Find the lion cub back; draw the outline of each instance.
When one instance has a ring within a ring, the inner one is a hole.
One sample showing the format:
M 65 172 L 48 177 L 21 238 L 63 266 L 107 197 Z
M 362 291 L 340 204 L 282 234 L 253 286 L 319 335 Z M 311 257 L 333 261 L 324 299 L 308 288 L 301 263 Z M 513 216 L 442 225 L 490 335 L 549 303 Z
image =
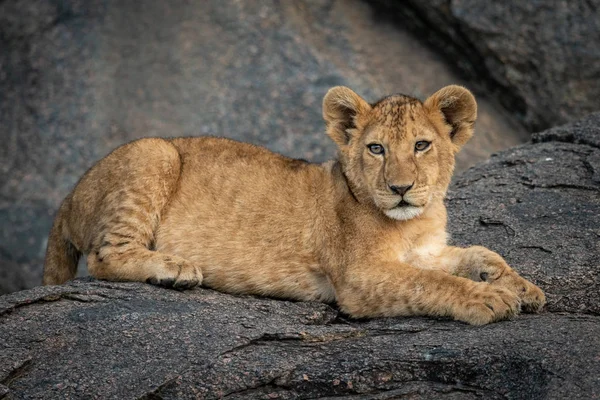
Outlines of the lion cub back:
M 177 190 L 165 210 L 156 234 L 156 250 L 164 253 L 175 254 L 191 261 L 202 269 L 205 285 L 221 290 L 282 296 L 302 299 L 325 300 L 321 293 L 328 293 L 333 300 L 333 289 L 321 289 L 329 284 L 319 268 L 318 239 L 323 236 L 316 229 L 317 210 L 321 209 L 331 185 L 321 166 L 287 158 L 260 147 L 221 138 L 179 138 L 171 140 L 182 158 L 181 174 Z

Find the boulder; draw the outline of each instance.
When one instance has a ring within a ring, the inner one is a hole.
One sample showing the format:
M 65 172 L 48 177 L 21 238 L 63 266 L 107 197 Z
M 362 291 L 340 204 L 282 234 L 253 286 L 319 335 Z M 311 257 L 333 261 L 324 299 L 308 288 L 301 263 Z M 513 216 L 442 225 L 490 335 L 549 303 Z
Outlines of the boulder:
M 548 310 L 600 314 L 600 111 L 580 120 L 533 135 L 533 143 L 519 146 L 494 156 L 457 177 L 448 198 L 449 228 L 455 242 L 460 245 L 481 244 L 498 252 L 526 276 L 533 279 L 548 293 Z
M 455 243 L 463 245 L 482 244 L 499 252 L 521 273 L 542 287 L 548 295 L 548 306 L 541 314 L 521 316 L 479 328 L 437 318 L 386 318 L 356 321 L 340 313 L 333 305 L 229 295 L 201 288 L 181 293 L 140 283 L 114 283 L 81 278 L 61 286 L 42 287 L 0 296 L 0 398 L 58 399 L 73 398 L 163 399 L 207 398 L 252 399 L 304 399 L 315 398 L 386 399 L 408 397 L 416 399 L 505 399 L 599 398 L 600 394 L 600 251 L 598 244 L 600 221 L 600 112 L 578 122 L 535 135 L 533 142 L 501 153 L 458 177 L 449 194 L 450 229 Z
M 260 1 L 209 0 L 196 2 L 183 0 L 131 2 L 115 0 L 0 0 L 0 217 L 0 293 L 32 287 L 40 282 L 46 240 L 56 209 L 86 169 L 118 145 L 146 136 L 219 135 L 251 142 L 291 156 L 321 161 L 334 156 L 333 143 L 326 138 L 321 113 L 321 99 L 331 86 L 348 85 L 371 101 L 390 93 L 403 92 L 423 97 L 450 83 L 470 84 L 458 77 L 442 59 L 405 32 L 376 19 L 369 5 L 359 0 L 340 2 L 309 0 L 267 3 Z M 477 135 L 458 162 L 460 170 L 488 157 L 491 152 L 526 141 L 529 135 L 512 118 L 497 110 L 489 98 L 479 94 L 480 116 Z
M 399 26 L 409 28 L 439 51 L 469 79 L 476 79 L 494 92 L 504 106 L 515 113 L 531 131 L 542 130 L 583 116 L 598 110 L 600 94 L 600 8 L 598 2 L 585 0 L 559 1 L 531 1 L 509 0 L 487 2 L 475 0 L 410 0 L 406 1 L 382 0 L 369 0 L 380 10 L 380 14 Z

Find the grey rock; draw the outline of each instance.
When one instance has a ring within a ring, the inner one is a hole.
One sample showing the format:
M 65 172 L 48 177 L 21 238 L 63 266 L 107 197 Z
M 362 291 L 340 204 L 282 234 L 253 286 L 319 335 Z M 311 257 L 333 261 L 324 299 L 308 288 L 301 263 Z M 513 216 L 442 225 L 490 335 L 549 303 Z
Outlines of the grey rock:
M 345 1 L 307 0 L 289 2 L 221 1 L 148 0 L 143 2 L 111 0 L 0 0 L 0 213 L 0 270 L 13 272 L 0 285 L 0 293 L 34 286 L 40 282 L 45 242 L 56 209 L 86 169 L 118 145 L 144 136 L 218 135 L 256 143 L 290 156 L 322 161 L 335 155 L 333 144 L 325 137 L 320 102 L 329 87 L 342 84 L 350 86 L 371 101 L 397 91 L 425 97 L 448 83 L 470 84 L 456 76 L 447 63 L 407 33 L 376 19 L 369 5 L 358 0 Z M 488 157 L 491 152 L 527 141 L 528 135 L 521 126 L 498 110 L 491 98 L 479 94 L 480 112 L 477 136 L 457 161 L 460 170 Z
M 40 287 L 0 297 L 0 391 L 7 398 L 51 399 L 78 398 L 150 399 L 201 398 L 261 399 L 266 398 L 295 399 L 325 398 L 388 399 L 405 397 L 419 399 L 561 399 L 600 398 L 600 301 L 599 272 L 600 183 L 596 179 L 599 147 L 589 144 L 598 139 L 593 127 L 600 117 L 597 113 L 579 122 L 536 136 L 546 139 L 505 151 L 459 176 L 449 195 L 450 230 L 455 244 L 483 244 L 503 254 L 517 270 L 543 287 L 550 300 L 546 311 L 482 327 L 473 327 L 452 321 L 423 318 L 348 319 L 331 305 L 228 295 L 205 289 L 177 292 L 138 283 L 111 283 L 82 278 L 61 286 Z
M 137 283 L 111 283 L 80 280 L 58 287 L 41 287 L 0 297 L 0 338 L 5 346 L 0 352 L 0 382 L 8 389 L 8 398 L 52 399 L 81 398 L 155 399 L 206 398 L 260 399 L 264 398 L 305 399 L 318 397 L 384 399 L 408 396 L 419 399 L 450 398 L 497 398 L 534 399 L 593 398 L 600 390 L 600 363 L 598 359 L 600 316 L 547 313 L 476 328 L 454 322 L 421 318 L 392 318 L 361 321 L 349 320 L 328 305 L 231 296 L 203 289 L 181 293 Z
M 586 118 L 540 132 L 532 134 L 532 141 L 535 143 L 554 141 L 569 143 L 582 144 L 588 145 L 597 149 L 600 148 L 600 111 L 590 115 Z M 595 170 L 596 174 L 599 171 Z
M 553 1 L 536 0 L 532 1 L 509 0 L 495 1 L 461 0 L 410 0 L 402 2 L 391 0 L 370 0 L 378 7 L 383 7 L 382 13 L 401 26 L 410 28 L 441 52 L 470 79 L 477 78 L 496 93 L 505 107 L 520 115 L 524 123 L 533 131 L 544 129 L 579 118 L 599 109 L 600 92 L 600 2 L 593 0 Z
M 456 243 L 463 245 L 479 244 L 492 248 L 502 255 L 518 270 L 541 286 L 547 293 L 549 310 L 600 314 L 600 145 L 600 113 L 595 113 L 581 120 L 534 135 L 533 143 L 519 146 L 492 157 L 489 161 L 477 165 L 457 178 L 448 197 L 450 230 Z

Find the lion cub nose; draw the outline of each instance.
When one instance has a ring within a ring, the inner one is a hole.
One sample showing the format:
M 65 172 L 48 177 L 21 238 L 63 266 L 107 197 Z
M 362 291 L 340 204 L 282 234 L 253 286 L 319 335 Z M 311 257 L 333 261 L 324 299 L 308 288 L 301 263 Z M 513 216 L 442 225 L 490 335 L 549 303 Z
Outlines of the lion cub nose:
M 413 184 L 409 185 L 399 186 L 394 185 L 390 185 L 389 187 L 392 192 L 401 196 L 403 196 L 409 190 L 413 187 Z

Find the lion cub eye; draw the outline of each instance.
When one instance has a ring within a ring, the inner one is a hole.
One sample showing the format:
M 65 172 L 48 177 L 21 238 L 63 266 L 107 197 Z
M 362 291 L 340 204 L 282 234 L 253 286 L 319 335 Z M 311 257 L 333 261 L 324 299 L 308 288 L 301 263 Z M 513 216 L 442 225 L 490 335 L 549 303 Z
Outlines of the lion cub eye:
M 367 146 L 370 152 L 377 155 L 380 155 L 384 153 L 384 148 L 382 145 L 372 143 L 374 144 L 370 144 Z
M 418 151 L 423 151 L 429 148 L 431 142 L 427 141 L 417 141 L 415 145 L 415 150 Z

